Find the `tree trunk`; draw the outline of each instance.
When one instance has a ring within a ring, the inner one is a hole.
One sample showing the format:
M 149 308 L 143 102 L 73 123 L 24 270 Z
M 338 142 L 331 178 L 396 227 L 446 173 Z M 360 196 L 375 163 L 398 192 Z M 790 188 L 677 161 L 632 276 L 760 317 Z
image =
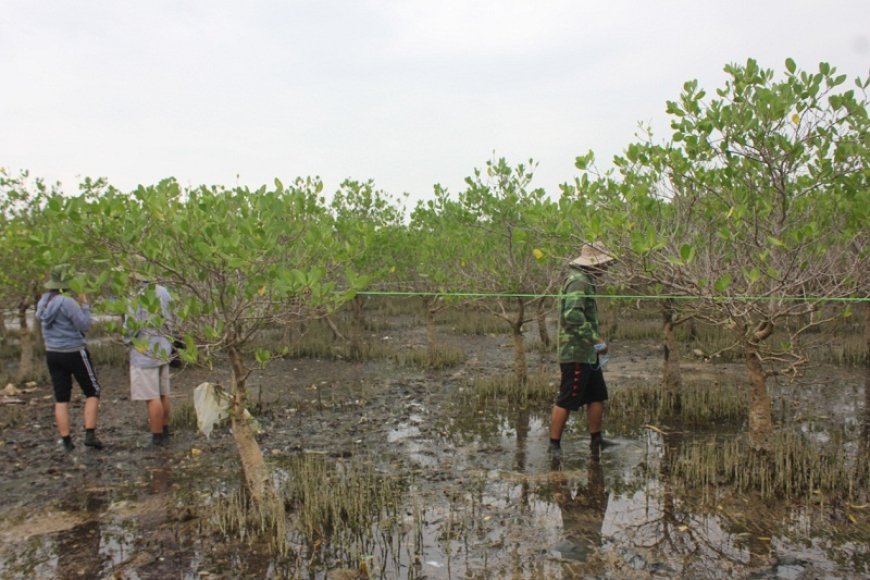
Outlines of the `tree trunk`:
M 346 342 L 350 341 L 343 335 L 335 324 L 333 320 L 328 316 L 325 316 L 325 320 L 331 331 L 333 335 L 333 339 L 337 339 Z
M 8 332 L 5 319 L 6 312 L 0 308 L 0 344 L 5 344 L 7 337 Z
M 769 450 L 773 429 L 771 402 L 769 395 L 766 389 L 766 380 L 756 347 L 750 344 L 744 347 L 750 385 L 749 410 L 749 437 L 752 447 L 758 450 Z
M 688 337 L 690 342 L 693 343 L 697 342 L 699 339 L 697 325 L 696 321 L 694 316 L 687 321 L 688 327 Z
M 859 441 L 859 451 L 857 455 L 856 470 L 856 480 L 866 488 L 870 482 L 870 440 L 870 301 L 866 305 L 865 332 L 866 348 L 865 371 L 865 397 L 862 432 L 861 438 Z
M 524 303 L 521 297 L 518 300 L 518 312 L 515 320 L 511 325 L 515 349 L 515 376 L 518 385 L 522 385 L 526 384 L 528 376 L 525 347 L 523 332 L 524 308 Z
M 552 343 L 548 330 L 546 321 L 547 317 L 547 302 L 545 298 L 542 298 L 538 303 L 536 307 L 536 320 L 538 328 L 539 336 L 541 342 L 545 347 L 549 348 Z
M 681 407 L 681 372 L 679 358 L 679 345 L 676 337 L 674 321 L 674 309 L 672 300 L 667 300 L 662 304 L 664 352 L 663 373 L 664 390 L 670 401 L 674 410 L 679 411 Z
M 41 293 L 37 292 L 33 294 L 33 300 L 32 304 L 34 309 L 34 323 L 31 334 L 33 338 L 34 345 L 39 345 L 43 344 L 42 325 L 35 319 L 35 311 L 36 307 L 41 297 Z
M 865 334 L 866 349 L 865 368 L 865 399 L 863 429 L 864 441 L 870 448 L 870 302 L 866 302 Z M 866 460 L 867 454 L 864 455 Z
M 23 382 L 32 378 L 34 369 L 33 358 L 33 340 L 29 328 L 27 318 L 27 312 L 29 304 L 23 302 L 19 304 L 18 312 L 20 328 L 19 332 L 20 348 L 20 360 L 18 374 L 17 378 L 18 382 Z
M 351 301 L 352 327 L 350 334 L 349 356 L 350 360 L 357 361 L 363 360 L 361 342 L 365 327 L 364 302 L 362 297 L 357 296 Z
M 257 508 L 271 510 L 281 510 L 273 513 L 275 518 L 284 516 L 283 502 L 278 501 L 277 491 L 271 481 L 269 472 L 249 421 L 245 416 L 247 394 L 246 389 L 247 370 L 244 365 L 240 352 L 234 347 L 229 347 L 228 352 L 233 371 L 232 382 L 232 410 L 231 414 L 233 434 L 239 453 L 246 485 L 253 503 Z
M 437 337 L 435 316 L 437 311 L 437 298 L 428 297 L 424 299 L 425 303 L 426 317 L 427 344 L 430 362 L 434 362 L 437 350 Z

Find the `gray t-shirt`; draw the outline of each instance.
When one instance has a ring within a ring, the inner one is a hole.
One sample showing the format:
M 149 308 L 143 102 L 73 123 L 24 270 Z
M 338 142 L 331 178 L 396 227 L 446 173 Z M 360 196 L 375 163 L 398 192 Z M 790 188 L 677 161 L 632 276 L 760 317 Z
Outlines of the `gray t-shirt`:
M 159 284 L 149 283 L 142 283 L 137 295 L 140 304 L 132 306 L 127 320 L 133 319 L 137 324 L 126 324 L 130 333 L 127 337 L 131 340 L 130 359 L 130 365 L 139 368 L 153 368 L 168 364 L 172 346 L 170 338 L 174 321 L 170 308 L 171 298 L 167 289 Z M 159 300 L 159 314 L 151 312 L 140 303 L 149 298 L 152 291 L 154 296 Z

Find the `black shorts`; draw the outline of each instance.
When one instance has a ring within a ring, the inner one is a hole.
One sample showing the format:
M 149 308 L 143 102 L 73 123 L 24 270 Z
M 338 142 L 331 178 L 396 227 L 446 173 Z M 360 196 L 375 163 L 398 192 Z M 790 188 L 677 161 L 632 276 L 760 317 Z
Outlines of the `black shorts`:
M 75 352 L 46 352 L 47 364 L 54 389 L 55 401 L 59 403 L 68 403 L 71 397 L 72 381 L 74 376 L 86 397 L 99 397 L 101 389 L 87 350 L 83 349 Z
M 608 397 L 607 389 L 602 370 L 596 365 L 585 363 L 560 363 L 561 379 L 560 391 L 556 402 L 557 406 L 574 411 L 589 403 L 606 401 Z

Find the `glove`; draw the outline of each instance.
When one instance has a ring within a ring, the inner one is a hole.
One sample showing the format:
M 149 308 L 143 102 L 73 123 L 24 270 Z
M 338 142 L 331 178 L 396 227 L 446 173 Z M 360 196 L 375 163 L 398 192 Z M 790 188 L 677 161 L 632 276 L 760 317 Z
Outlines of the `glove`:
M 609 356 L 605 354 L 599 354 L 598 359 L 598 368 L 602 368 L 606 365 L 609 360 Z M 603 343 L 597 343 L 593 345 L 594 349 L 598 352 L 604 351 L 607 347 L 607 343 L 601 342 Z

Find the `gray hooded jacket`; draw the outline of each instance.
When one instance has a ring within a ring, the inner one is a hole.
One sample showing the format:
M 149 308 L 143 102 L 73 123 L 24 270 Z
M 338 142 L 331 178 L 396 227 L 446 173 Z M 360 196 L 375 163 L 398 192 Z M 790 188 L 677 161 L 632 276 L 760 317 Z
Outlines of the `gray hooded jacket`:
M 85 334 L 90 328 L 92 323 L 89 304 L 81 305 L 74 299 L 57 292 L 47 292 L 41 297 L 37 305 L 36 317 L 41 323 L 46 350 L 54 352 L 75 352 L 85 348 Z

